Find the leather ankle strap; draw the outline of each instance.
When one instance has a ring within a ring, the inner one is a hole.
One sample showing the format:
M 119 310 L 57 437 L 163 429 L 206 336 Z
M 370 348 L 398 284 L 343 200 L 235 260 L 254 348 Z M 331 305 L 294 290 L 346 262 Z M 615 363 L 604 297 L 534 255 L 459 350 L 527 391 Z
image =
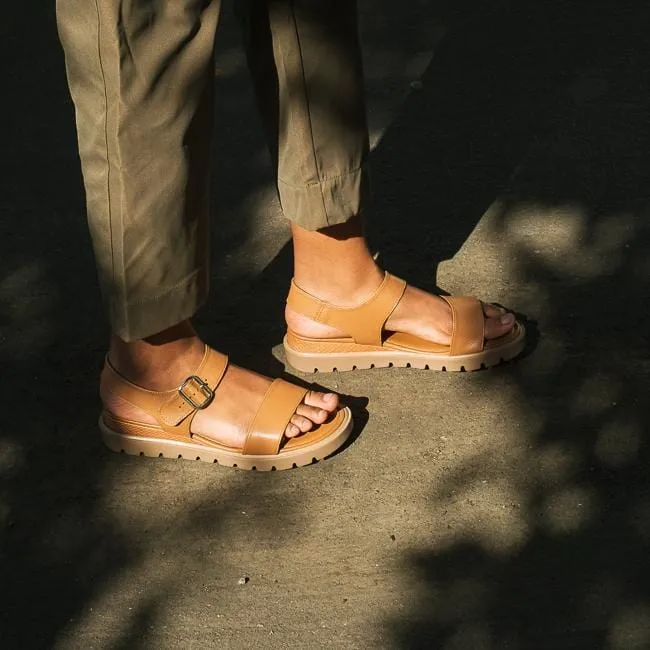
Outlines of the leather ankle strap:
M 288 306 L 297 312 L 315 321 L 335 328 L 352 337 L 356 343 L 367 345 L 382 345 L 382 332 L 385 324 L 401 299 L 407 286 L 405 281 L 386 273 L 384 279 L 374 294 L 361 305 L 351 308 L 338 307 L 313 296 L 302 289 L 292 280 L 290 291 L 287 300 Z
M 191 421 L 196 412 L 205 408 L 211 403 L 215 392 L 224 376 L 228 366 L 228 357 L 206 346 L 203 358 L 197 370 L 185 379 L 177 389 L 166 391 L 151 391 L 136 385 L 124 377 L 115 369 L 107 358 L 101 380 L 103 388 L 144 411 L 155 419 L 164 430 L 189 435 Z

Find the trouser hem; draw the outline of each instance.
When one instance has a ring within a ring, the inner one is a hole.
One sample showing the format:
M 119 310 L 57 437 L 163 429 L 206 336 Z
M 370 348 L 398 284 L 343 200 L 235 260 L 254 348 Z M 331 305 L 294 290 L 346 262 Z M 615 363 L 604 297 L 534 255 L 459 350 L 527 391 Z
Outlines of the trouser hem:
M 283 211 L 286 217 L 298 226 L 312 231 L 343 223 L 365 211 L 370 201 L 370 182 L 368 168 L 364 166 L 353 171 L 299 187 L 293 186 L 278 178 L 278 190 Z
M 203 269 L 198 269 L 179 284 L 167 290 L 163 290 L 154 296 L 124 304 L 113 301 L 110 307 L 112 332 L 125 341 L 129 342 L 147 337 L 165 330 L 192 317 L 205 302 L 208 294 L 209 284 L 207 272 Z

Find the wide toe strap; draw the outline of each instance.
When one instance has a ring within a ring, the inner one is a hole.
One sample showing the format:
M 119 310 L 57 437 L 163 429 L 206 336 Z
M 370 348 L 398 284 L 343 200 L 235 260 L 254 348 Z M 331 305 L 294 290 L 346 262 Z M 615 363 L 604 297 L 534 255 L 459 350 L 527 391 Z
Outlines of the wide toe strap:
M 449 305 L 452 311 L 453 323 L 450 350 L 451 356 L 475 353 L 483 350 L 485 341 L 485 332 L 484 328 L 485 320 L 481 302 L 474 297 L 452 296 L 441 296 Z
M 308 390 L 277 378 L 270 386 L 264 399 L 249 428 L 242 452 L 246 455 L 275 455 L 279 453 L 285 430 L 296 410 L 305 397 Z

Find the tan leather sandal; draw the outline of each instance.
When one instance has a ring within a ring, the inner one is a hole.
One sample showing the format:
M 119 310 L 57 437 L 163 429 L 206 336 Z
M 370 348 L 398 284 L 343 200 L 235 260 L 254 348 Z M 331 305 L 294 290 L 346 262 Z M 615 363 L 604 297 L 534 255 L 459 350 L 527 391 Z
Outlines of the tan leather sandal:
M 453 328 L 450 345 L 437 344 L 411 334 L 385 331 L 384 325 L 402 298 L 407 285 L 405 281 L 386 273 L 384 280 L 374 295 L 360 306 L 353 308 L 336 307 L 307 293 L 292 282 L 287 303 L 293 310 L 313 320 L 346 333 L 346 337 L 321 339 L 305 337 L 289 330 L 283 340 L 288 364 L 303 372 L 327 372 L 395 366 L 452 371 L 469 371 L 492 366 L 517 356 L 525 347 L 525 328 L 517 321 L 509 333 L 496 339 L 486 340 L 484 334 L 485 319 L 481 302 L 471 297 L 442 297 L 450 306 L 453 318 Z
M 228 447 L 205 435 L 198 435 L 191 432 L 192 421 L 197 412 L 211 403 L 228 366 L 228 358 L 206 346 L 204 357 L 195 374 L 188 377 L 177 390 L 157 392 L 141 388 L 121 376 L 107 360 L 101 377 L 102 389 L 115 395 L 146 412 L 156 420 L 157 424 L 140 423 L 117 417 L 105 409 L 100 416 L 99 424 L 105 444 L 112 450 L 135 455 L 192 459 L 252 470 L 281 470 L 306 465 L 329 456 L 345 442 L 352 430 L 352 416 L 347 406 L 334 413 L 328 422 L 316 426 L 311 431 L 289 439 L 284 436 L 285 429 L 296 409 L 303 400 L 307 390 L 280 379 L 273 381 L 259 409 L 252 420 L 242 449 Z

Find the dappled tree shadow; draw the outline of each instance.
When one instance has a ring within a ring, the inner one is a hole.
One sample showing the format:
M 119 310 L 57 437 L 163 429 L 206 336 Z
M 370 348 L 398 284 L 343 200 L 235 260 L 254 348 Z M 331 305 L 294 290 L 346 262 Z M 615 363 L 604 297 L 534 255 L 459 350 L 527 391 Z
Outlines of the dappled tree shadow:
M 301 496 L 289 486 L 292 501 L 267 495 L 297 478 L 255 477 L 192 464 L 146 462 L 105 453 L 95 427 L 100 407 L 96 386 L 108 337 L 84 215 L 85 211 L 71 104 L 67 95 L 62 54 L 57 40 L 53 4 L 33 13 L 28 4 L 9 7 L 0 29 L 10 51 L 2 58 L 8 89 L 0 113 L 4 125 L 0 208 L 3 255 L 0 261 L 0 358 L 3 374 L 2 408 L 6 415 L 0 433 L 0 646 L 10 648 L 50 648 L 60 643 L 78 643 L 100 611 L 111 613 L 100 647 L 140 647 L 154 631 L 157 615 L 189 579 L 203 590 L 203 608 L 222 601 L 221 584 L 215 585 L 198 570 L 203 561 L 237 585 L 238 567 L 228 566 L 222 556 L 232 534 L 284 544 L 301 529 Z M 215 232 L 215 251 L 223 260 L 250 238 L 252 194 L 269 184 L 268 159 L 259 156 L 264 147 L 233 32 L 229 26 L 219 41 L 219 58 L 229 65 L 216 73 L 219 96 L 217 146 L 233 152 L 242 167 L 234 167 L 226 154 L 216 168 L 215 179 L 223 179 L 224 190 L 214 193 L 226 212 L 247 217 Z M 233 286 L 244 286 L 256 272 L 245 265 L 229 271 Z M 150 562 L 152 567 L 142 580 L 142 590 L 128 586 L 128 577 L 140 574 Z M 242 511 L 256 512 L 250 531 L 241 525 Z M 225 265 L 215 264 L 215 278 L 222 280 Z M 208 336 L 219 333 L 219 328 L 203 323 Z M 240 111 L 241 96 L 251 100 Z M 186 634 L 202 634 L 201 625 Z M 19 36 L 29 29 L 30 39 Z M 265 327 L 263 318 L 254 327 Z
M 364 46 L 371 53 L 368 80 L 372 126 L 385 132 L 372 156 L 375 197 L 371 236 L 385 266 L 421 285 L 456 291 L 457 271 L 485 246 L 501 261 L 501 293 L 540 324 L 539 348 L 521 364 L 467 378 L 473 392 L 451 401 L 453 409 L 483 409 L 492 389 L 509 394 L 511 439 L 492 450 L 487 430 L 477 453 L 446 460 L 421 514 L 438 524 L 429 542 L 394 553 L 397 569 L 413 587 L 407 606 L 380 619 L 385 647 L 453 649 L 605 648 L 630 650 L 650 647 L 650 593 L 645 557 L 650 536 L 650 492 L 647 478 L 648 290 L 648 90 L 647 10 L 630 0 L 608 7 L 584 3 L 381 2 L 361 2 Z M 7 647 L 43 647 L 102 635 L 101 647 L 150 647 L 170 601 L 189 621 L 215 615 L 211 603 L 251 603 L 216 581 L 215 574 L 237 577 L 239 569 L 224 560 L 233 540 L 261 539 L 265 550 L 292 547 L 322 502 L 311 503 L 299 487 L 304 481 L 326 486 L 334 471 L 327 465 L 286 477 L 207 473 L 203 466 L 121 459 L 102 450 L 96 431 L 96 379 L 107 339 L 87 232 L 72 120 L 51 6 L 38 12 L 14 2 L 0 24 L 9 100 L 0 107 L 5 132 L 1 165 L 0 353 L 4 382 L 0 400 L 5 416 L 0 435 L 0 638 Z M 220 33 L 217 116 L 214 205 L 234 218 L 213 225 L 214 293 L 198 325 L 239 362 L 276 374 L 284 369 L 268 352 L 281 341 L 283 301 L 291 269 L 286 227 L 264 206 L 273 197 L 272 174 L 236 34 L 231 26 Z M 441 41 L 418 86 L 409 91 L 402 69 Z M 204 595 L 188 604 L 180 597 L 189 581 Z M 89 608 L 97 605 L 114 615 L 105 625 Z M 191 644 L 203 633 L 182 621 Z M 272 241 L 254 261 L 257 237 Z M 350 478 L 349 503 L 359 502 Z M 31 38 L 18 36 L 27 23 Z
M 434 62 L 422 78 L 424 88 L 412 97 L 376 154 L 387 170 L 380 186 L 390 192 L 389 175 L 407 166 L 402 138 L 411 135 L 411 147 L 430 145 L 430 159 L 397 182 L 398 204 L 419 191 L 432 196 L 394 225 L 387 215 L 379 228 L 386 256 L 432 282 L 436 264 L 456 254 L 476 224 L 470 214 L 488 212 L 481 226 L 481 241 L 503 260 L 520 306 L 540 320 L 540 347 L 530 359 L 511 370 L 507 382 L 496 372 L 476 379 L 474 388 L 493 384 L 512 393 L 513 412 L 502 413 L 514 423 L 512 448 L 487 450 L 451 468 L 442 482 L 432 487 L 431 509 L 449 528 L 442 541 L 407 554 L 401 564 L 421 596 L 412 611 L 403 612 L 388 623 L 399 647 L 449 649 L 650 648 L 650 596 L 647 557 L 650 527 L 647 428 L 648 363 L 650 272 L 647 262 L 650 161 L 648 157 L 650 101 L 647 81 L 650 64 L 645 35 L 648 15 L 641 3 L 626 2 L 615 6 L 517 3 L 478 11 L 479 20 L 464 19 L 451 27 Z M 471 264 L 475 246 L 458 255 L 458 264 Z M 453 282 L 453 262 L 442 275 Z M 408 255 L 391 247 L 395 237 Z M 494 471 L 496 453 L 504 455 Z

